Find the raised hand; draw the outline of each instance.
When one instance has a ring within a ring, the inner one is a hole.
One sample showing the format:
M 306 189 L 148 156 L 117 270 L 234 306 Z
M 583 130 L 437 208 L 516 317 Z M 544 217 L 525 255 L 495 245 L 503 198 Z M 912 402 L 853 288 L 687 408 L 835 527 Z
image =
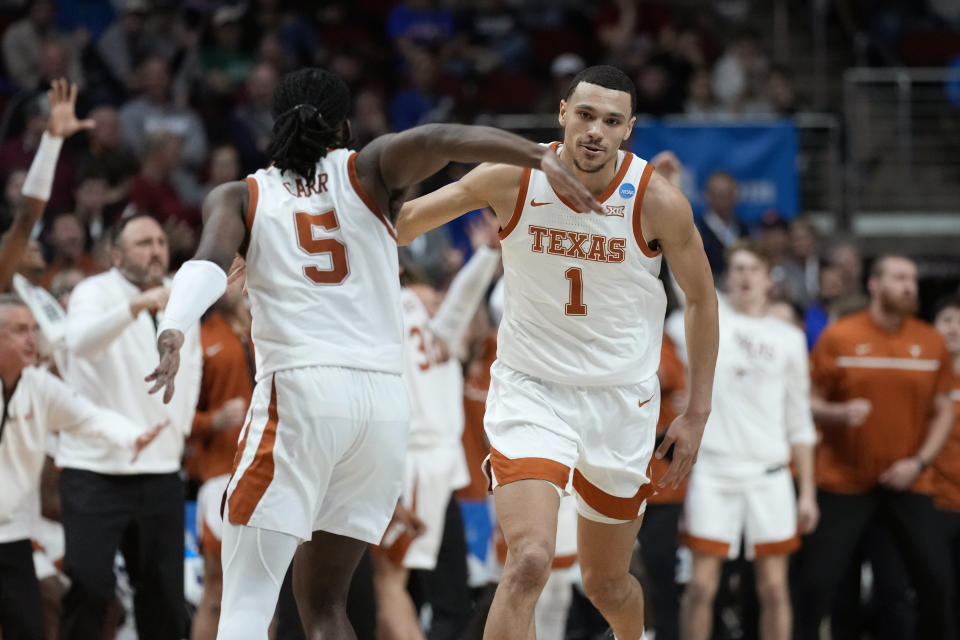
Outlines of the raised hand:
M 548 152 L 542 156 L 540 169 L 545 173 L 551 185 L 556 193 L 572 205 L 575 210 L 583 212 L 590 211 L 602 214 L 603 211 L 599 202 L 560 159 L 558 153 Z
M 53 80 L 51 88 L 47 93 L 50 104 L 50 115 L 47 125 L 47 130 L 51 135 L 66 138 L 81 130 L 90 130 L 96 125 L 92 119 L 78 120 L 75 113 L 75 108 L 78 90 L 76 84 L 69 83 L 65 78 Z
M 180 364 L 180 350 L 184 343 L 184 334 L 176 329 L 167 329 L 160 334 L 157 343 L 160 361 L 156 369 L 145 378 L 145 382 L 155 382 L 147 393 L 153 394 L 164 388 L 163 403 L 169 403 L 174 393 L 174 380 Z

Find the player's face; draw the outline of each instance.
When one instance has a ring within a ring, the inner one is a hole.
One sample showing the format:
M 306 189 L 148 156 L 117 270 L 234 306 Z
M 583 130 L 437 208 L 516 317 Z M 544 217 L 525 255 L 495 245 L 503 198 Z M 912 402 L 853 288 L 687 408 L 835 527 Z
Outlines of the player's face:
M 960 307 L 948 307 L 939 312 L 934 322 L 936 328 L 943 336 L 947 345 L 949 352 L 954 355 L 960 355 Z
M 36 366 L 39 362 L 39 355 L 37 335 L 37 325 L 31 312 L 26 306 L 6 306 L 0 308 L 0 362 L 15 367 L 18 371 L 27 366 Z
M 631 105 L 629 93 L 607 88 L 581 81 L 567 100 L 561 101 L 559 121 L 564 130 L 564 147 L 572 152 L 573 162 L 578 170 L 589 173 L 599 172 L 614 158 L 622 142 L 628 138 L 636 120 L 631 115 Z
M 881 273 L 871 279 L 870 286 L 871 294 L 879 299 L 880 304 L 885 311 L 902 315 L 914 315 L 918 308 L 918 290 L 916 265 L 910 260 L 903 258 L 892 257 L 885 259 Z
M 168 270 L 169 264 L 169 250 L 165 233 L 156 221 L 147 217 L 142 217 L 128 223 L 118 241 L 118 250 L 114 257 L 114 263 L 127 279 L 142 288 L 146 288 L 160 285 Z
M 759 257 L 748 251 L 739 250 L 731 256 L 728 266 L 727 279 L 728 292 L 732 302 L 735 306 L 754 303 L 765 300 L 771 288 L 772 283 L 767 266 Z

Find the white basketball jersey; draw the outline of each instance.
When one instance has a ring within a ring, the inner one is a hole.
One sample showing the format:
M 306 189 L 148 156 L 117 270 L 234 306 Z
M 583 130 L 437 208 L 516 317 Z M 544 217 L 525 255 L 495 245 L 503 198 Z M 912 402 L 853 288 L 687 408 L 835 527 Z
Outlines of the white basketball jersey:
M 542 170 L 525 170 L 513 216 L 501 233 L 504 268 L 504 315 L 499 328 L 498 358 L 509 367 L 540 379 L 571 385 L 624 385 L 642 382 L 657 374 L 666 298 L 659 276 L 661 253 L 650 248 L 642 235 L 640 220 L 643 196 L 654 166 L 628 152 L 619 151 L 617 175 L 599 198 L 604 214 L 590 212 L 578 213 L 554 192 Z M 553 143 L 550 148 L 557 153 L 560 143 Z
M 719 319 L 719 348 L 713 390 L 712 410 L 705 429 L 697 465 L 725 475 L 752 475 L 774 466 L 787 464 L 791 458 L 790 444 L 815 444 L 815 432 L 809 402 L 808 356 L 805 336 L 800 330 L 776 318 L 743 316 L 722 302 Z
M 447 350 L 442 349 L 430 326 L 430 315 L 420 298 L 411 289 L 402 289 L 401 296 L 404 330 L 404 376 L 410 398 L 410 427 L 409 442 L 412 449 L 430 448 L 445 444 L 460 446 L 464 423 L 462 366 L 458 359 L 450 356 Z M 450 345 L 450 351 L 454 350 L 455 345 Z
M 303 178 L 273 167 L 261 169 L 247 179 L 250 191 L 250 207 L 247 218 L 250 238 L 247 254 L 247 286 L 252 308 L 252 337 L 255 348 L 258 379 L 278 370 L 305 366 L 328 365 L 400 374 L 402 330 L 396 234 L 392 226 L 360 184 L 355 168 L 356 152 L 337 149 L 318 162 L 315 181 L 308 185 Z

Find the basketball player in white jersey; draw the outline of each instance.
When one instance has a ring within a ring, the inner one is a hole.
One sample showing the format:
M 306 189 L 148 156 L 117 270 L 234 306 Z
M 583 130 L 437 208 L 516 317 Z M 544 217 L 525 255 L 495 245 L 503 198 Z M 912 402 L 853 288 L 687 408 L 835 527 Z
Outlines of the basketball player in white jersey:
M 534 605 L 552 566 L 560 493 L 569 490 L 578 500 L 578 551 L 585 591 L 621 640 L 638 640 L 643 633 L 643 605 L 640 584 L 627 572 L 647 495 L 654 491 L 645 472 L 653 450 L 659 406 L 657 374 L 666 295 L 657 276 L 663 253 L 686 296 L 686 329 L 690 359 L 690 406 L 671 425 L 656 455 L 663 456 L 673 446 L 672 463 L 661 483 L 675 485 L 691 470 L 711 405 L 711 387 L 717 347 L 717 304 L 713 281 L 688 202 L 650 163 L 619 149 L 634 125 L 635 87 L 626 75 L 611 66 L 587 68 L 574 78 L 558 113 L 564 140 L 546 147 L 580 178 L 604 206 L 595 214 L 551 188 L 543 172 L 497 164 L 482 164 L 459 181 L 404 205 L 399 221 L 401 242 L 462 212 L 490 206 L 500 219 L 505 281 L 505 314 L 499 328 L 498 359 L 493 365 L 484 426 L 491 446 L 488 468 L 498 516 L 508 547 L 508 557 L 484 633 L 486 639 L 535 639 Z
M 685 504 L 685 544 L 693 553 L 692 575 L 682 600 L 681 633 L 682 640 L 709 640 L 714 612 L 713 602 L 724 560 L 739 557 L 741 538 L 745 543 L 744 556 L 753 560 L 760 611 L 759 634 L 766 640 L 789 640 L 793 628 L 787 580 L 789 555 L 799 547 L 798 529 L 803 535 L 813 530 L 818 518 L 813 469 L 814 428 L 810 403 L 810 383 L 806 343 L 803 331 L 769 314 L 769 293 L 772 287 L 769 261 L 752 242 L 742 241 L 731 246 L 727 253 L 727 303 L 720 306 L 720 343 L 713 399 L 713 406 L 696 466 L 692 471 Z M 797 500 L 789 466 L 792 459 L 797 472 L 800 494 Z
M 402 289 L 401 300 L 404 334 L 404 376 L 410 399 L 410 427 L 402 499 L 404 506 L 424 523 L 423 533 L 412 539 L 401 523 L 389 527 L 381 547 L 373 556 L 377 598 L 378 636 L 385 640 L 407 640 L 423 638 L 418 616 L 407 588 L 411 569 L 432 571 L 436 568 L 448 509 L 454 491 L 469 484 L 470 478 L 462 443 L 464 425 L 463 390 L 463 363 L 467 332 L 484 296 L 500 266 L 500 255 L 495 216 L 486 214 L 468 228 L 474 254 L 452 281 L 445 295 L 407 271 L 403 274 L 410 280 Z M 443 619 L 443 612 L 434 608 L 433 629 L 443 625 L 465 625 L 467 620 Z M 448 586 L 452 590 L 461 589 L 464 602 L 469 600 L 466 582 L 466 558 L 462 556 L 463 584 Z M 428 603 L 433 594 L 426 593 Z
M 274 96 L 274 138 L 268 149 L 273 164 L 242 181 L 227 183 L 210 192 L 204 203 L 205 225 L 197 253 L 176 275 L 158 340 L 161 363 L 147 379 L 170 400 L 185 326 L 189 326 L 225 291 L 228 270 L 238 250 L 245 257 L 258 378 L 225 497 L 222 550 L 223 592 L 218 638 L 225 640 L 265 639 L 282 580 L 295 551 L 294 588 L 307 635 L 312 638 L 354 638 L 344 607 L 351 575 L 368 543 L 379 543 L 399 499 L 406 446 L 408 406 L 402 373 L 402 338 L 395 219 L 407 187 L 438 171 L 449 162 L 501 161 L 544 170 L 559 191 L 587 210 L 600 205 L 564 165 L 538 145 L 497 129 L 435 124 L 375 139 L 358 154 L 343 148 L 349 139 L 349 90 L 338 76 L 312 67 L 285 75 Z

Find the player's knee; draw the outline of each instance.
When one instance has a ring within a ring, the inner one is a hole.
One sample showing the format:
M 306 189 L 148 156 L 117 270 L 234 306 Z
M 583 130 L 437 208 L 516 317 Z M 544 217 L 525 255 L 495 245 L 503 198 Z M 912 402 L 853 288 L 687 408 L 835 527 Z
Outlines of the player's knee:
M 508 550 L 507 566 L 505 568 L 504 579 L 513 586 L 523 589 L 541 589 L 549 577 L 553 559 L 553 549 L 549 543 L 536 541 L 521 541 Z
M 712 605 L 717 589 L 717 584 L 706 580 L 694 578 L 687 585 L 684 592 L 684 597 L 690 607 L 707 607 Z
M 623 586 L 626 574 L 614 576 L 607 574 L 602 574 L 588 570 L 583 570 L 583 585 L 584 593 L 594 606 L 602 612 L 619 609 L 629 596 L 631 591 Z
M 758 582 L 757 587 L 757 596 L 761 606 L 767 609 L 774 609 L 786 607 L 790 606 L 790 597 L 788 588 L 786 583 L 775 581 L 768 581 L 766 582 Z

